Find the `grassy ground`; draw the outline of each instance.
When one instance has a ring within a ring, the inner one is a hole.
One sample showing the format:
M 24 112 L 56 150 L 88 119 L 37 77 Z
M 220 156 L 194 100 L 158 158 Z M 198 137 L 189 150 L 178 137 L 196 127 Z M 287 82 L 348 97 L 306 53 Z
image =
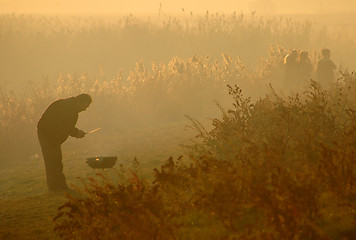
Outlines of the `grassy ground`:
M 131 167 L 134 158 L 137 157 L 141 165 L 143 174 L 149 175 L 154 167 L 159 167 L 161 163 L 173 155 L 175 157 L 181 154 L 179 144 L 189 143 L 189 139 L 192 135 L 191 131 L 185 127 L 188 122 L 178 122 L 144 129 L 120 130 L 109 132 L 104 129 L 83 139 L 68 139 L 62 148 L 63 154 L 64 171 L 69 184 L 79 185 L 80 181 L 78 177 L 86 178 L 89 176 L 95 176 L 95 173 L 102 172 L 106 174 L 114 174 L 116 165 L 117 168 L 120 163 L 126 167 Z M 44 165 L 41 157 L 37 158 L 33 157 L 25 161 L 20 165 L 5 168 L 0 170 L 0 239 L 58 239 L 53 229 L 52 219 L 56 214 L 58 206 L 65 202 L 65 198 L 64 194 L 47 193 Z M 118 156 L 118 161 L 113 169 L 95 170 L 90 168 L 85 162 L 86 157 L 95 157 L 95 151 L 99 155 L 106 154 Z

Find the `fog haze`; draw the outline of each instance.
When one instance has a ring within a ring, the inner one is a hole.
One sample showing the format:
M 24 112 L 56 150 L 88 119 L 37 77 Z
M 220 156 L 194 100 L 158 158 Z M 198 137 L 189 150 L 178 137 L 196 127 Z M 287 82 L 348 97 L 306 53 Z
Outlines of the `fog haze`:
M 211 1 L 196 1 L 183 0 L 179 1 L 159 0 L 150 1 L 138 0 L 127 1 L 105 0 L 100 1 L 94 0 L 77 0 L 73 1 L 67 0 L 35 0 L 31 1 L 25 0 L 0 0 L 0 13 L 16 12 L 21 13 L 82 13 L 86 14 L 99 13 L 148 13 L 150 14 L 159 12 L 159 8 L 163 12 L 172 14 L 176 13 L 180 13 L 183 9 L 188 12 L 201 13 L 206 11 L 219 12 L 248 11 L 255 10 L 261 13 L 279 14 L 288 13 L 306 13 L 310 14 L 319 13 L 356 13 L 356 3 L 352 0 L 343 0 L 339 1 L 327 0 L 310 0 L 312 1 L 303 0 L 296 2 L 277 0 L 253 0 L 235 1 L 231 0 Z
M 0 0 L 0 240 L 37 239 L 236 239 L 314 239 L 347 240 L 356 239 L 356 161 L 356 0 L 204 0 L 100 0 Z M 70 188 L 85 188 L 70 202 L 65 203 L 64 192 L 48 192 L 46 176 L 62 176 L 59 190 L 63 189 L 63 173 Z M 67 105 L 52 115 L 45 130 L 37 131 L 37 124 L 50 104 L 64 98 Z M 87 106 L 88 101 L 72 101 L 82 93 L 90 94 L 92 102 L 87 110 L 80 113 L 74 129 L 65 123 L 73 123 L 73 114 Z M 54 132 L 61 135 L 69 130 L 71 136 L 61 145 L 47 138 Z M 117 162 L 112 169 L 97 169 L 108 156 L 117 156 Z M 99 162 L 94 169 L 86 163 L 88 158 Z M 56 169 L 51 174 L 46 168 Z

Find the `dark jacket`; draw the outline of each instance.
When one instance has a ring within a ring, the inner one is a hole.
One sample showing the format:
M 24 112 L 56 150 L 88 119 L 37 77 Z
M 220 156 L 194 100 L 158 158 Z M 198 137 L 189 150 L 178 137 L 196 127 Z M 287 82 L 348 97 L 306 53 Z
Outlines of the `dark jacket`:
M 74 97 L 63 99 L 57 100 L 50 105 L 43 114 L 41 118 L 38 123 L 38 130 L 39 134 L 41 134 L 49 141 L 53 144 L 62 144 L 69 136 L 76 136 L 79 130 L 75 126 L 77 122 L 79 110 Z
M 319 82 L 325 83 L 329 82 L 333 82 L 334 78 L 335 78 L 334 74 L 334 70 L 337 68 L 333 61 L 332 60 L 327 58 L 322 58 L 324 59 L 319 60 L 317 68 L 317 77 Z

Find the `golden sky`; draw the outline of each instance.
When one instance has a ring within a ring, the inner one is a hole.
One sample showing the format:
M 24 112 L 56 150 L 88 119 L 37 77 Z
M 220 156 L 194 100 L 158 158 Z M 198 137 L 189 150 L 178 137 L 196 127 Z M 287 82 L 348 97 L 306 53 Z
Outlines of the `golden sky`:
M 201 13 L 208 11 L 213 12 L 225 12 L 230 13 L 234 11 L 245 11 L 256 10 L 261 13 L 330 13 L 351 12 L 356 13 L 356 0 L 288 0 L 0 0 L 0 13 L 10 13 L 14 12 L 19 13 L 121 13 L 125 14 L 132 13 L 158 13 L 161 4 L 163 13 L 182 13 L 182 7 L 186 12 Z

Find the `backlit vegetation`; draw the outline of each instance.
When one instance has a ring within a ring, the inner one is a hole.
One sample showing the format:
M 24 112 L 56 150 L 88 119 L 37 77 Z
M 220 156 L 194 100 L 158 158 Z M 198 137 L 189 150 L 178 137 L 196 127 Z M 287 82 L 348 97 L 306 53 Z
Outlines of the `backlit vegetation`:
M 85 92 L 90 93 L 95 101 L 88 111 L 89 116 L 82 121 L 82 127 L 93 128 L 93 126 L 103 126 L 107 129 L 115 129 L 118 125 L 122 128 L 149 126 L 168 122 L 184 120 L 185 114 L 201 117 L 213 117 L 219 112 L 213 101 L 217 101 L 223 105 L 229 102 L 226 92 L 226 85 L 238 83 L 255 97 L 263 95 L 266 91 L 267 84 L 274 81 L 277 85 L 280 79 L 281 64 L 285 50 L 281 47 L 270 49 L 271 57 L 261 64 L 258 71 L 248 71 L 240 59 L 232 59 L 228 54 L 223 54 L 221 63 L 205 57 L 195 56 L 187 59 L 173 58 L 168 64 L 152 65 L 151 69 L 145 69 L 143 62 L 138 62 L 125 80 L 120 74 L 114 79 L 106 80 L 101 76 L 93 79 L 87 75 L 73 75 L 59 76 L 57 80 L 52 82 L 48 80 L 31 82 L 20 95 L 9 91 L 1 90 L 0 114 L 1 126 L 0 131 L 3 144 L 0 145 L 0 164 L 5 164 L 7 158 L 13 158 L 13 162 L 24 159 L 38 151 L 36 132 L 36 124 L 42 113 L 51 102 L 59 98 L 68 97 Z
M 319 53 L 320 49 L 326 47 L 332 49 L 332 56 L 337 62 L 355 69 L 354 57 L 356 53 L 356 47 L 354 32 L 349 33 L 343 29 L 330 29 L 307 20 L 298 21 L 288 17 L 265 17 L 257 15 L 235 13 L 227 14 L 208 13 L 201 15 L 184 13 L 176 17 L 164 15 L 148 18 L 133 16 L 100 17 L 20 15 L 0 15 L 0 48 L 1 52 L 0 61 L 2 68 L 0 75 L 1 82 L 17 86 L 31 80 L 37 79 L 43 76 L 48 76 L 52 79 L 62 73 L 88 73 L 93 77 L 103 68 L 106 80 L 114 78 L 121 70 L 125 79 L 137 62 L 143 59 L 145 65 L 148 69 L 151 63 L 165 63 L 177 56 L 185 59 L 195 55 L 204 56 L 209 55 L 216 60 L 224 51 L 234 58 L 240 57 L 249 69 L 253 69 L 268 52 L 269 44 L 281 45 L 288 49 L 297 48 L 305 50 L 315 50 Z
M 61 207 L 55 219 L 57 232 L 65 239 L 110 239 L 114 238 L 133 239 L 315 239 L 353 239 L 356 235 L 355 229 L 356 169 L 355 163 L 356 155 L 356 122 L 355 99 L 356 75 L 350 74 L 343 77 L 335 89 L 324 91 L 313 80 L 305 93 L 295 97 L 283 98 L 274 92 L 255 102 L 243 96 L 241 89 L 237 87 L 229 87 L 229 93 L 233 99 L 233 106 L 222 113 L 222 118 L 212 120 L 213 130 L 207 131 L 197 120 L 191 119 L 192 125 L 197 131 L 197 143 L 185 147 L 188 158 L 170 159 L 158 169 L 155 169 L 153 184 L 140 177 L 139 171 L 121 172 L 122 181 L 112 182 L 104 177 L 100 180 L 90 179 L 81 197 L 72 197 Z
M 18 62 L 22 66 L 36 72 L 39 66 L 56 75 L 55 71 L 70 72 L 71 66 L 78 71 L 96 68 L 99 62 L 106 67 L 98 74 L 66 74 L 28 82 L 22 89 L 13 92 L 4 87 L 0 89 L 0 167 L 25 161 L 29 156 L 39 152 L 36 134 L 36 124 L 42 113 L 53 100 L 86 92 L 92 95 L 94 102 L 80 123 L 82 128 L 91 129 L 104 126 L 108 129 L 151 126 L 169 122 L 186 120 L 186 114 L 197 134 L 194 144 L 183 146 L 184 157 L 169 159 L 152 173 L 152 179 L 142 177 L 137 161 L 132 169 L 119 168 L 118 181 L 102 176 L 86 179 L 80 196 L 71 197 L 61 206 L 55 219 L 56 231 L 63 239 L 326 239 L 351 239 L 355 238 L 356 212 L 355 166 L 356 152 L 356 75 L 344 69 L 338 73 L 338 81 L 329 86 L 321 86 L 313 80 L 304 83 L 303 89 L 284 89 L 282 83 L 284 58 L 291 48 L 310 49 L 314 69 L 320 46 L 327 44 L 333 49 L 336 45 L 339 59 L 351 59 L 355 52 L 354 40 L 333 35 L 306 22 L 301 23 L 283 19 L 264 20 L 237 14 L 229 15 L 207 14 L 203 16 L 186 16 L 180 20 L 166 17 L 159 24 L 129 16 L 117 22 L 78 21 L 74 26 L 58 18 L 3 15 L 0 22 L 0 46 L 4 53 L 1 57 L 5 69 L 11 69 L 3 59 L 24 61 L 36 55 L 34 62 Z M 208 131 L 197 119 L 212 118 Z M 47 59 L 56 59 L 61 67 L 53 69 Z M 113 76 L 123 65 L 126 70 L 113 77 L 106 77 L 106 69 Z M 1 78 L 9 81 L 9 74 Z M 97 58 L 98 62 L 84 61 Z

